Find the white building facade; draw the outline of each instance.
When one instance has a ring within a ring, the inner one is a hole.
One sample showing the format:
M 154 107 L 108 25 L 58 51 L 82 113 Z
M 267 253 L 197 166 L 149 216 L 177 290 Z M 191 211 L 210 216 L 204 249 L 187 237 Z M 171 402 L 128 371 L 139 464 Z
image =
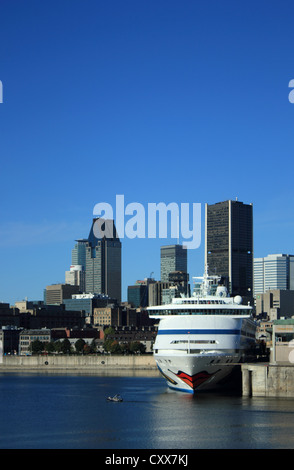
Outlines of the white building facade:
M 271 254 L 266 257 L 254 259 L 254 296 L 261 293 L 264 293 L 269 290 L 273 290 L 277 289 L 282 290 L 294 290 L 294 255 L 282 254 Z

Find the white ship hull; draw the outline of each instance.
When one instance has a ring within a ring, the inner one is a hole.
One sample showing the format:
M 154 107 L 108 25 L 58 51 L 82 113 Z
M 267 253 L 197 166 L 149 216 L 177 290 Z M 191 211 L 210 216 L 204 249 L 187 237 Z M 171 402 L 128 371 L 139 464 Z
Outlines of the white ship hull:
M 206 390 L 214 390 L 219 387 L 221 382 L 230 375 L 235 366 L 223 363 L 212 365 L 208 363 L 207 358 L 199 355 L 190 355 L 183 359 L 183 357 L 169 356 L 160 355 L 156 354 L 155 358 L 159 371 L 166 380 L 166 382 L 169 388 L 184 392 L 193 393 Z M 216 360 L 220 359 L 225 362 L 229 358 L 226 356 L 222 357 L 218 355 Z M 231 356 L 229 359 L 235 362 L 239 362 L 239 355 L 235 358 Z
M 232 371 L 243 355 L 255 342 L 255 325 L 252 319 L 219 315 L 204 316 L 200 315 L 190 316 L 184 315 L 180 317 L 172 316 L 160 320 L 158 333 L 154 347 L 154 356 L 159 370 L 165 379 L 169 387 L 178 390 L 192 393 L 202 390 L 209 390 L 217 388 Z

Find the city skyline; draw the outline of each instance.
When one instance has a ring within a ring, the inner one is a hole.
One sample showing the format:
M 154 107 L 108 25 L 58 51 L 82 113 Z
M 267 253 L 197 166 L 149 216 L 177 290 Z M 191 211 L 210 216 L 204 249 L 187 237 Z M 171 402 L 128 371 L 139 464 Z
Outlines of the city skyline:
M 119 2 L 80 1 L 14 1 L 1 4 L 0 29 L 0 72 L 1 92 L 0 113 L 1 197 L 0 214 L 0 256 L 1 262 L 0 301 L 12 303 L 25 298 L 41 300 L 46 284 L 64 282 L 64 272 L 69 269 L 74 239 L 86 237 L 95 204 L 105 202 L 114 205 L 116 194 L 124 194 L 126 204 L 136 201 L 146 207 L 148 203 L 200 203 L 202 208 L 201 243 L 199 248 L 188 251 L 188 271 L 191 277 L 204 274 L 204 205 L 236 198 L 254 206 L 254 257 L 264 257 L 271 253 L 293 253 L 294 225 L 292 210 L 294 191 L 292 183 L 294 111 L 289 84 L 294 78 L 293 44 L 294 34 L 292 23 L 294 4 L 286 0 L 282 7 L 278 2 L 255 2 L 213 1 L 206 5 L 199 1 L 181 4 L 177 1 Z M 154 272 L 154 277 L 160 279 L 160 246 L 178 243 L 174 240 L 124 238 L 122 242 L 122 298 L 126 299 L 128 286 Z
M 96 245 L 99 244 L 100 237 L 96 238 L 94 229 L 93 228 L 95 224 L 99 219 L 96 218 L 92 219 L 90 232 L 88 238 L 78 239 L 74 240 L 77 242 L 71 252 L 71 264 L 70 268 L 78 269 L 82 268 L 84 275 L 84 284 L 85 290 L 81 289 L 80 293 L 89 294 L 100 294 L 107 295 L 111 298 L 116 298 L 120 303 L 128 300 L 128 291 L 129 287 L 134 287 L 135 282 L 141 279 L 148 279 L 148 276 L 142 276 L 135 281 L 127 285 L 127 292 L 122 292 L 121 297 L 113 295 L 109 292 L 102 292 L 100 288 L 102 284 L 100 279 L 98 290 L 86 288 L 86 284 L 85 280 L 87 276 L 86 270 L 87 262 L 87 258 L 86 251 L 92 251 L 97 249 Z M 160 262 L 159 277 L 153 277 L 154 280 L 159 281 L 166 281 L 169 279 L 165 272 L 173 271 L 182 268 L 189 276 L 190 272 L 186 269 L 188 262 L 188 253 L 192 250 L 187 250 L 180 244 L 160 245 L 159 262 Z M 253 253 L 254 266 L 262 260 L 271 259 L 278 257 L 286 257 L 292 260 L 294 255 L 288 254 L 269 254 L 263 258 L 256 258 Z M 121 250 L 121 243 L 118 237 L 115 226 L 115 221 L 106 221 L 109 227 L 113 226 L 114 239 L 111 237 L 110 241 L 117 240 L 119 245 L 119 250 Z M 222 209 L 226 203 L 237 203 L 243 207 L 243 201 L 235 201 L 229 200 L 227 201 L 220 201 L 211 205 L 212 210 L 219 205 Z M 52 287 L 57 284 L 67 284 L 66 279 L 69 274 L 73 272 L 65 269 L 65 280 L 54 283 L 49 283 L 47 287 Z M 210 230 L 207 225 L 207 221 L 205 218 L 204 229 L 206 238 Z M 227 249 L 229 252 L 230 248 L 228 242 L 228 233 L 224 238 L 222 242 L 224 245 L 228 244 Z M 75 276 L 75 282 L 69 284 L 75 285 L 79 284 L 80 277 Z M 204 252 L 203 255 L 204 269 L 205 265 L 206 252 Z M 252 274 L 255 269 L 252 261 Z M 27 299 L 30 300 L 42 300 L 42 296 L 38 299 Z M 121 260 L 120 258 L 120 267 L 122 272 Z M 245 242 L 242 237 L 241 244 Z M 154 276 L 154 271 L 149 274 Z M 99 273 L 99 280 L 102 274 L 103 273 Z M 291 288 L 292 284 L 287 287 L 287 289 Z M 252 291 L 253 289 L 253 277 L 252 280 Z M 249 226 L 253 225 L 251 220 Z M 252 248 L 252 241 L 249 243 Z M 175 258 L 172 262 L 169 259 Z M 225 277 L 221 279 L 225 282 Z M 193 279 L 190 279 L 190 283 L 192 283 Z M 102 219 L 104 224 L 106 220 Z M 248 206 L 252 207 L 252 203 Z M 243 208 L 247 208 L 245 204 Z M 214 229 L 211 234 L 213 236 Z M 121 258 L 121 253 L 118 257 Z M 238 242 L 236 238 L 235 243 Z M 93 277 L 92 282 L 93 284 L 94 279 Z M 121 286 L 121 279 L 119 283 Z M 176 262 L 176 258 L 179 260 Z M 193 290 L 193 285 L 191 289 Z

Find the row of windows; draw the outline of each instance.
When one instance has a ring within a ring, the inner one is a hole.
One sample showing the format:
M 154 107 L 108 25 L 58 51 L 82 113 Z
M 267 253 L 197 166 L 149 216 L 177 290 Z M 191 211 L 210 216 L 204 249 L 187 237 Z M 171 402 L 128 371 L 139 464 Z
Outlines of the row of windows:
M 210 362 L 210 364 L 214 364 L 213 363 L 217 364 L 221 362 L 224 363 L 231 363 L 235 361 L 235 358 L 229 358 L 225 359 L 223 358 L 219 358 L 217 359 L 212 359 Z M 194 350 L 183 350 L 186 351 L 188 354 L 189 352 L 192 354 L 198 354 L 202 351 L 198 349 L 196 351 L 196 349 Z M 158 362 L 161 363 L 171 363 L 171 360 L 167 359 L 158 359 Z M 158 351 L 156 348 L 155 353 L 158 353 Z M 238 352 L 238 350 L 234 351 L 237 352 Z
M 171 310 L 165 309 L 167 310 L 156 310 L 150 311 L 148 312 L 152 315 L 249 315 L 248 310 L 226 309 L 211 309 L 195 311 L 194 309 L 176 310 Z
M 21 336 L 21 340 L 26 341 L 33 341 L 37 340 L 42 341 L 49 341 L 50 339 L 50 337 L 48 336 Z
M 172 340 L 170 344 L 218 344 L 218 342 L 214 340 L 174 340 L 173 342 Z
M 204 300 L 184 300 L 180 302 L 183 304 L 224 304 L 226 303 L 222 300 Z

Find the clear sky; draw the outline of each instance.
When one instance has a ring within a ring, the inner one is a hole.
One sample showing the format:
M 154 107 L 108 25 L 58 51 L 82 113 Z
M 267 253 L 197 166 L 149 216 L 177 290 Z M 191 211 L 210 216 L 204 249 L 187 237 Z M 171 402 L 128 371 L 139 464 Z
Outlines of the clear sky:
M 204 252 L 204 205 L 235 198 L 254 207 L 254 257 L 260 257 L 272 253 L 294 253 L 293 203 L 294 199 L 294 104 L 289 101 L 289 83 L 294 77 L 294 0 L 209 0 L 106 0 L 0 0 L 0 77 L 3 87 L 3 101 L 0 105 L 1 202 L 0 207 L 0 301 L 12 303 L 25 298 L 42 299 L 45 285 L 65 281 L 65 270 L 69 269 L 75 239 L 89 236 L 94 205 L 105 201 L 115 207 L 115 195 L 124 194 L 125 203 L 138 202 L 147 207 L 148 203 L 202 203 L 202 239 L 200 248 L 188 251 L 188 269 L 191 277 L 202 275 Z M 153 273 L 155 279 L 160 279 L 160 246 L 177 242 L 173 240 L 127 239 L 123 241 L 122 298 L 126 299 L 128 285 Z

